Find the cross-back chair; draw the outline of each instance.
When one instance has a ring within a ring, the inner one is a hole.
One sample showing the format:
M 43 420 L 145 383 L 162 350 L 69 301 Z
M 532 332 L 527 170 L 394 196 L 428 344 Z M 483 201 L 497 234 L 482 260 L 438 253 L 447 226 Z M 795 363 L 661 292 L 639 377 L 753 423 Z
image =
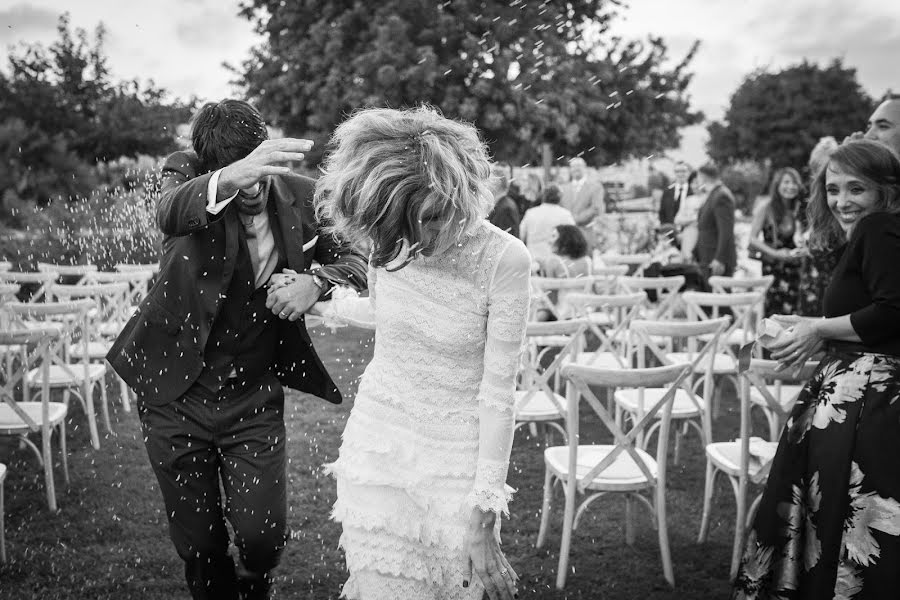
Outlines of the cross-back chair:
M 533 427 L 533 434 L 538 424 L 548 428 L 545 432 L 549 443 L 549 428 L 557 430 L 566 440 L 566 430 L 557 421 L 565 421 L 567 407 L 565 398 L 559 394 L 559 370 L 566 360 L 577 356 L 583 346 L 587 325 L 582 319 L 550 322 L 531 322 L 526 325 L 526 342 L 518 378 L 518 389 L 515 394 L 515 430 L 526 425 Z M 561 347 L 542 343 L 547 339 L 567 339 L 566 344 Z M 555 357 L 550 355 L 556 350 Z
M 26 348 L 27 357 L 24 366 L 11 374 L 5 374 L 0 385 L 0 435 L 15 437 L 34 453 L 44 470 L 48 506 L 53 513 L 57 510 L 52 453 L 52 433 L 58 431 L 64 477 L 68 485 L 69 479 L 66 445 L 66 429 L 65 418 L 68 410 L 66 403 L 50 401 L 50 372 L 53 353 L 57 351 L 63 336 L 57 327 L 43 328 L 15 329 L 7 328 L 0 330 L 0 344 L 17 345 Z M 21 401 L 16 399 L 15 388 L 20 385 L 27 389 L 30 384 L 39 388 L 39 402 L 32 399 Z M 41 434 L 41 449 L 28 438 L 29 434 Z M 34 370 L 28 370 L 25 365 L 35 365 Z
M 47 272 L 56 273 L 58 277 L 57 283 L 78 283 L 91 273 L 98 271 L 98 267 L 92 264 L 80 265 L 59 265 L 51 263 L 41 262 L 37 262 L 37 268 L 39 272 Z
M 745 532 L 761 497 L 760 493 L 748 511 L 748 495 L 750 483 L 763 485 L 767 479 L 772 459 L 778 444 L 777 440 L 765 441 L 760 438 L 751 438 L 751 390 L 755 390 L 772 403 L 772 409 L 779 411 L 783 419 L 788 418 L 769 391 L 767 382 L 778 381 L 791 381 L 797 378 L 810 379 L 818 364 L 810 362 L 803 366 L 797 374 L 777 370 L 777 362 L 772 360 L 752 359 L 748 369 L 740 374 L 740 427 L 738 440 L 710 443 L 706 447 L 706 471 L 703 507 L 698 543 L 707 540 L 715 477 L 720 473 L 725 473 L 734 493 L 736 501 L 735 531 L 730 569 L 730 575 L 732 579 L 736 576 Z
M 0 271 L 0 284 L 16 284 L 23 288 L 33 289 L 29 296 L 24 300 L 28 302 L 40 302 L 45 300 L 49 291 L 59 278 L 59 274 L 53 271 L 35 272 Z
M 624 292 L 637 292 L 642 291 L 648 294 L 647 309 L 643 317 L 653 320 L 668 319 L 675 318 L 678 309 L 679 295 L 686 282 L 685 276 L 680 275 L 663 277 L 640 277 L 628 276 L 619 278 L 619 284 Z M 649 297 L 650 293 L 655 294 L 655 300 L 651 301 Z
M 635 500 L 649 509 L 657 529 L 664 574 L 668 583 L 674 586 L 674 576 L 668 539 L 665 494 L 668 444 L 658 444 L 655 458 L 643 450 L 638 441 L 648 427 L 656 422 L 657 414 L 662 411 L 660 439 L 667 438 L 675 393 L 691 373 L 690 365 L 685 363 L 661 367 L 638 369 L 604 369 L 572 364 L 564 366 L 561 373 L 567 382 L 567 445 L 550 447 L 544 450 L 545 475 L 541 522 L 536 546 L 543 546 L 547 535 L 553 489 L 556 481 L 562 481 L 565 497 L 563 527 L 556 585 L 563 590 L 567 574 L 572 537 L 584 512 L 593 502 L 607 494 L 624 494 L 626 502 L 626 544 L 635 542 L 632 505 Z M 613 391 L 622 388 L 668 387 L 667 393 L 660 397 L 628 431 L 624 431 L 592 391 L 590 386 L 597 386 Z M 581 444 L 579 430 L 583 402 L 613 436 L 612 444 Z M 585 495 L 584 500 L 578 503 L 578 494 Z
M 49 362 L 49 388 L 62 390 L 64 404 L 69 405 L 70 395 L 74 395 L 80 402 L 87 417 L 92 445 L 96 450 L 100 447 L 94 405 L 94 391 L 99 389 L 104 420 L 109 423 L 105 377 L 107 368 L 105 364 L 91 362 L 89 351 L 91 324 L 91 313 L 96 305 L 92 300 L 83 299 L 67 302 L 49 302 L 36 304 L 20 303 L 8 303 L 6 308 L 12 316 L 14 325 L 29 321 L 41 323 L 43 327 L 56 328 L 60 333 L 59 343 L 50 345 Z M 28 370 L 25 379 L 26 398 L 31 396 L 30 391 L 41 386 L 41 372 L 36 366 Z
M 580 364 L 601 367 L 623 368 L 629 366 L 631 358 L 628 354 L 627 332 L 630 322 L 639 316 L 640 310 L 646 301 L 646 294 L 642 292 L 627 294 L 571 294 L 569 301 L 575 309 L 576 317 L 587 320 L 589 332 L 596 338 L 599 345 L 596 349 L 579 353 L 574 361 Z

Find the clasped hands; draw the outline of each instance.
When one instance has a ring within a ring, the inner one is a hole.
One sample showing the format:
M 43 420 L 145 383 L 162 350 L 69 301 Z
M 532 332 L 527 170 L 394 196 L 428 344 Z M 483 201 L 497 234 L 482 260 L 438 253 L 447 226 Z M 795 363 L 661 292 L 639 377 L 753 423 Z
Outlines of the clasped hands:
M 315 282 L 312 275 L 306 274 L 299 274 L 290 269 L 286 269 L 281 273 L 273 274 L 267 285 L 268 291 L 266 305 L 275 315 L 284 320 L 295 321 L 310 310 L 313 305 L 319 300 L 321 289 Z
M 788 315 L 773 315 L 771 318 L 786 328 L 769 347 L 771 358 L 779 362 L 777 370 L 786 370 L 799 371 L 809 358 L 821 350 L 825 340 L 820 334 L 817 328 L 818 319 L 814 318 Z

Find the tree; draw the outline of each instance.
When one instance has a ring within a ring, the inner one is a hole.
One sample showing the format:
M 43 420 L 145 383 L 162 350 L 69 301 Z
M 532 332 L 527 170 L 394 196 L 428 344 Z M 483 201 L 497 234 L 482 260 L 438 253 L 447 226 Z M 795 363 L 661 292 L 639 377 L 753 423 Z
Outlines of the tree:
M 384 0 L 377 2 L 304 0 L 285 4 L 277 0 L 247 0 L 241 11 L 266 39 L 243 64 L 237 79 L 267 118 L 290 134 L 315 138 L 318 152 L 309 157 L 314 162 L 320 158 L 326 138 L 337 124 L 356 108 L 376 106 L 402 107 L 425 103 L 438 107 L 445 115 L 472 122 L 480 128 L 497 159 L 519 164 L 538 162 L 544 156 L 581 155 L 591 164 L 604 164 L 677 146 L 679 127 L 697 122 L 701 115 L 691 112 L 685 92 L 691 77 L 686 71 L 697 45 L 676 65 L 668 67 L 667 47 L 659 37 L 645 43 L 608 37 L 609 26 L 620 0 L 511 1 L 455 0 L 440 3 L 423 0 Z
M 730 105 L 724 117 L 725 123 L 714 122 L 709 125 L 708 152 L 714 160 L 725 162 L 743 159 L 762 161 L 770 159 L 774 167 L 790 166 L 800 169 L 806 168 L 811 150 L 821 137 L 830 135 L 839 139 L 863 127 L 874 108 L 873 101 L 857 82 L 855 69 L 844 67 L 839 59 L 824 68 L 806 61 L 777 72 L 758 71 L 749 75 L 732 95 Z
M 99 161 L 112 160 L 121 156 L 160 155 L 175 149 L 175 126 L 189 118 L 192 104 L 166 101 L 166 91 L 151 83 L 143 85 L 136 81 L 112 82 L 103 50 L 104 28 L 99 25 L 92 44 L 83 28 L 70 31 L 68 14 L 62 14 L 58 23 L 59 39 L 48 48 L 38 44 L 24 45 L 9 55 L 9 74 L 0 73 L 0 154 L 8 170 L 0 183 L 8 204 L 12 192 L 17 198 L 45 202 L 56 196 L 68 197 L 90 193 L 96 181 L 90 170 Z

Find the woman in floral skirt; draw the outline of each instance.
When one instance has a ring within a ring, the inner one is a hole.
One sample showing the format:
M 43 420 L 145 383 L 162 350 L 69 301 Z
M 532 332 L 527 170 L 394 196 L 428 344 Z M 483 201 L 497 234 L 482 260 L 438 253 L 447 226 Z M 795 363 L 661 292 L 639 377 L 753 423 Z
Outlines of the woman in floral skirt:
M 773 357 L 791 370 L 822 348 L 826 352 L 820 366 L 797 400 L 783 432 L 759 510 L 752 525 L 734 591 L 734 599 L 785 599 L 892 600 L 900 597 L 900 423 L 900 270 L 895 266 L 900 255 L 900 160 L 890 149 L 876 142 L 861 140 L 846 143 L 836 150 L 814 180 L 809 212 L 813 242 L 843 249 L 824 299 L 824 318 L 779 317 L 790 328 L 773 348 Z

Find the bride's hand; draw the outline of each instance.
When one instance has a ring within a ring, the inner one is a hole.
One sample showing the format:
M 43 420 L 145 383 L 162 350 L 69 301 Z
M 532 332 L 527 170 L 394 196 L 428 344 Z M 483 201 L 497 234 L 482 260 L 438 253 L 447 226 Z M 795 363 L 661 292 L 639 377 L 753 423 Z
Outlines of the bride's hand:
M 471 515 L 464 545 L 465 553 L 464 576 L 463 587 L 469 587 L 473 571 L 481 581 L 490 600 L 513 600 L 519 597 L 516 588 L 518 577 L 501 551 L 498 537 L 495 533 L 496 512 L 491 511 L 485 512 L 475 507 Z

